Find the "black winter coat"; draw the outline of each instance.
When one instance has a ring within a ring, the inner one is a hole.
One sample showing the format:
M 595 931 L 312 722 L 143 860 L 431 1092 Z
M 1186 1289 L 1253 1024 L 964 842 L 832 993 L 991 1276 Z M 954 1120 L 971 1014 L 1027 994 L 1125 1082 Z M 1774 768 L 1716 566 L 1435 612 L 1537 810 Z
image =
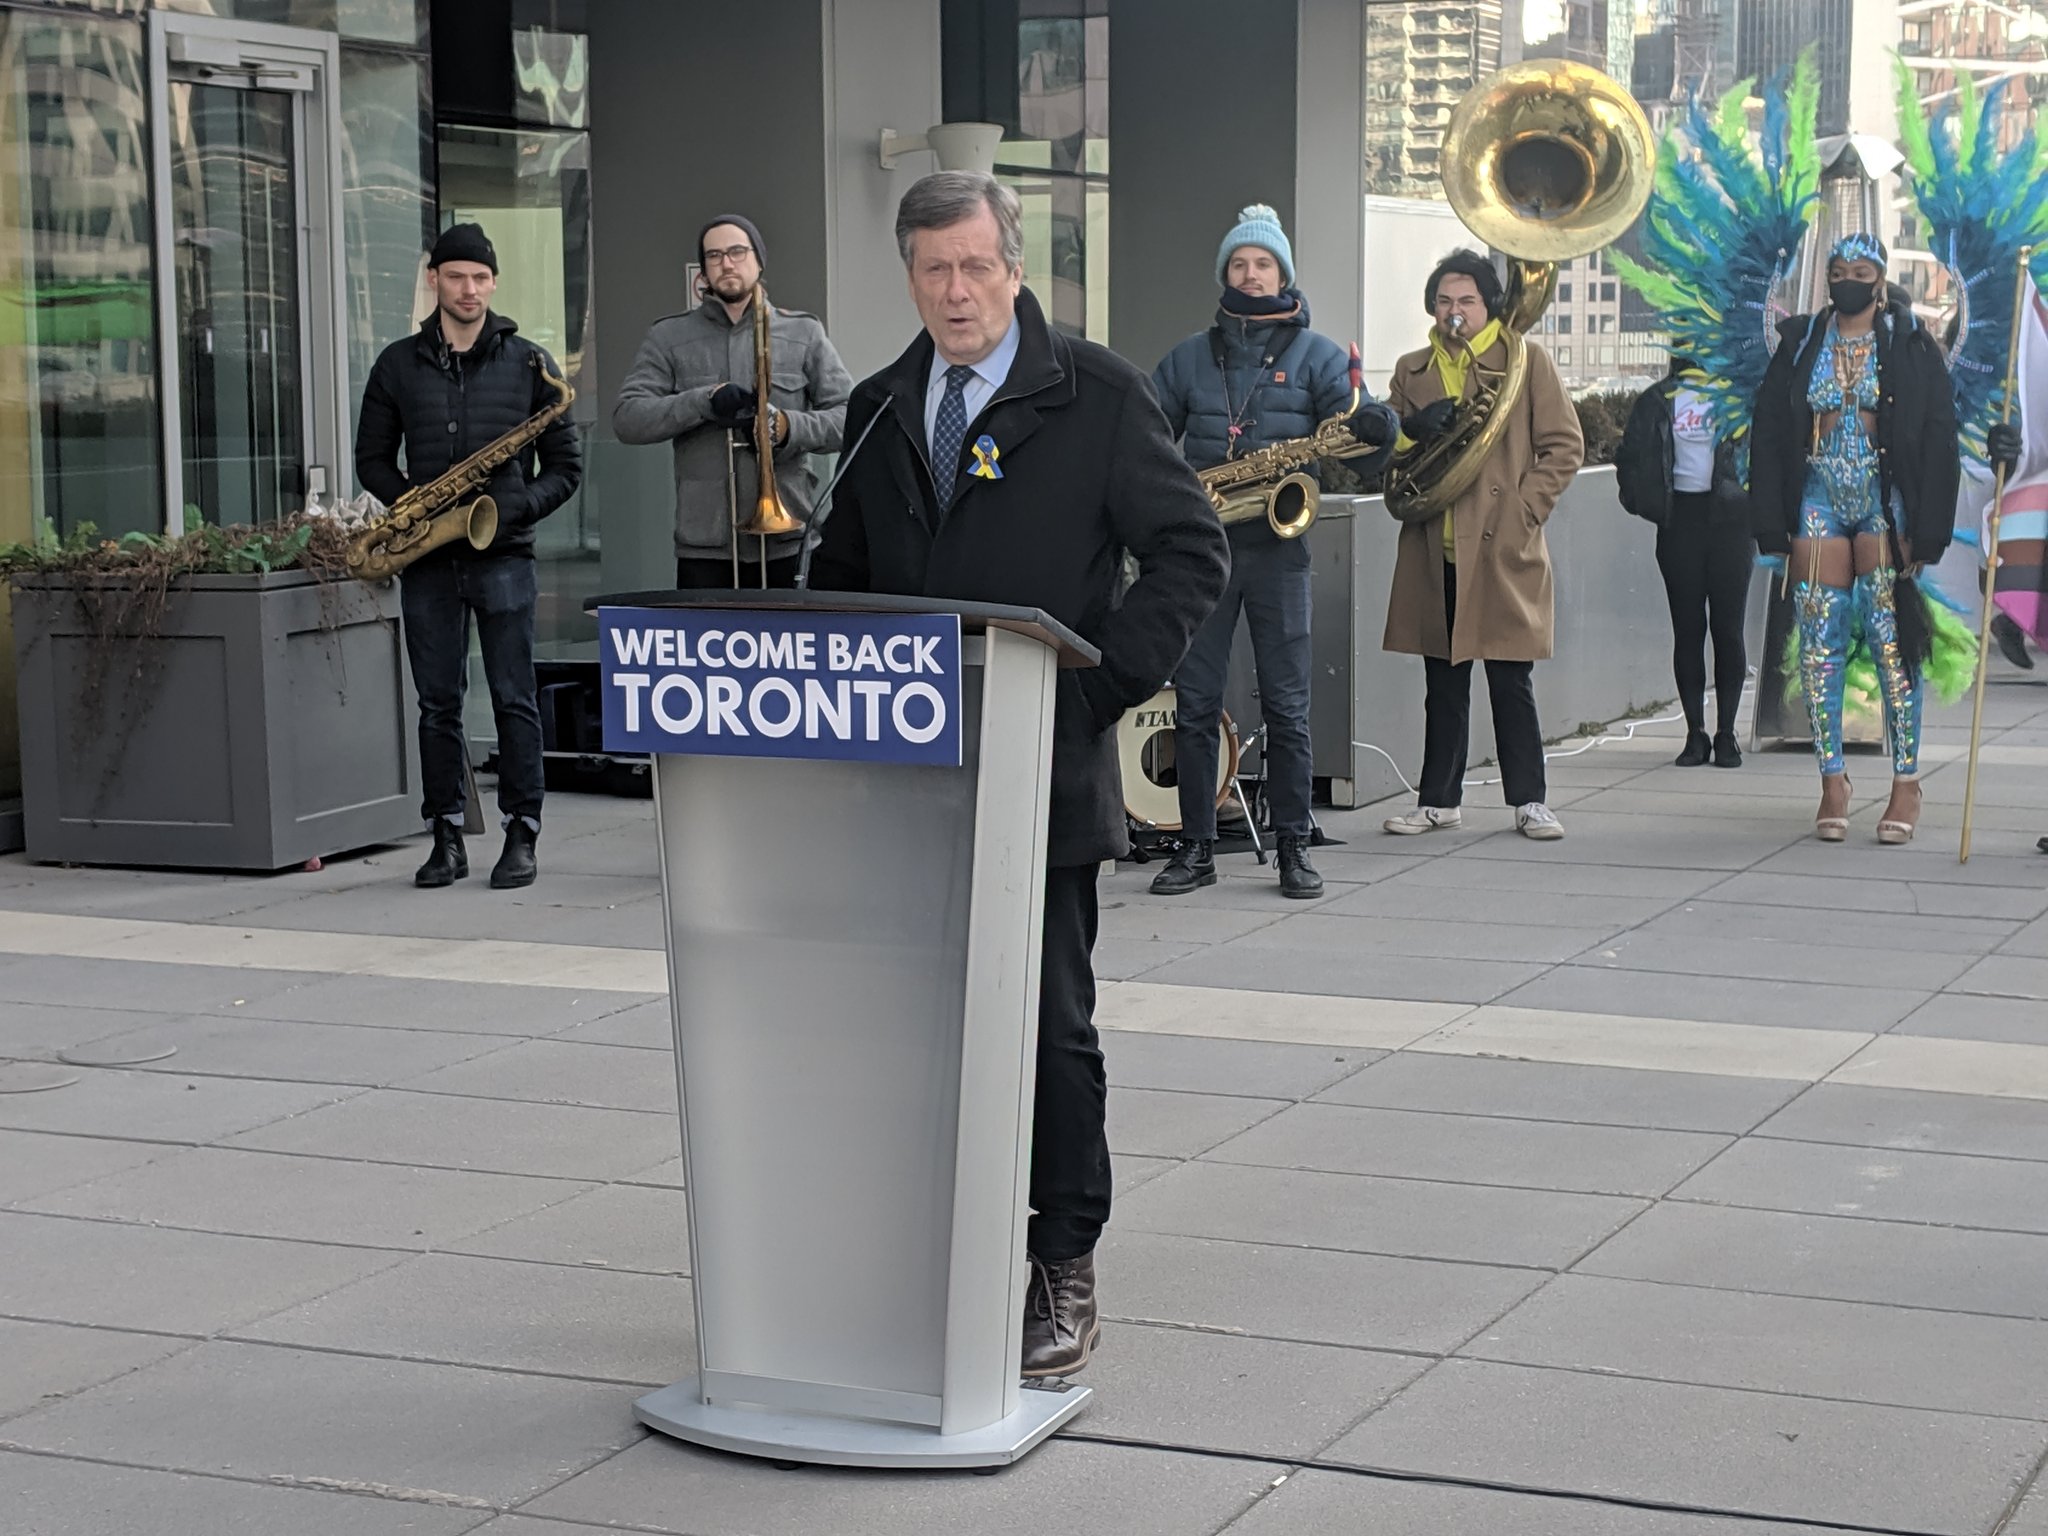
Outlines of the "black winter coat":
M 1626 511 L 1660 527 L 1668 521 L 1673 503 L 1675 468 L 1673 400 L 1681 381 L 1675 372 L 1642 392 L 1632 406 L 1615 459 L 1618 495 Z M 1719 439 L 1714 452 L 1709 520 L 1715 524 L 1745 522 L 1748 517 L 1747 493 L 1741 484 L 1732 441 Z
M 856 386 L 849 402 L 845 440 L 853 450 L 824 521 L 808 576 L 811 589 L 891 593 L 1039 607 L 1101 649 L 1102 665 L 1058 674 L 1048 859 L 1057 868 L 1122 856 L 1129 846 L 1113 726 L 1169 679 L 1223 591 L 1229 571 L 1228 543 L 1206 494 L 1177 449 L 1144 375 L 1106 348 L 1053 332 L 1029 289 L 1018 295 L 1019 348 L 1007 380 L 964 434 L 961 462 L 939 468 L 957 482 L 955 498 L 943 517 L 935 509 L 925 426 L 926 388 L 935 347 L 923 332 L 892 365 Z M 985 433 L 996 444 L 1000 480 L 967 474 L 972 445 Z M 1119 575 L 1125 550 L 1139 562 L 1140 578 L 1118 599 Z
M 358 482 L 388 507 L 409 489 L 430 481 L 554 402 L 557 393 L 541 378 L 541 368 L 558 375 L 558 367 L 541 347 L 517 335 L 513 321 L 490 313 L 474 346 L 466 353 L 453 353 L 443 341 L 436 313 L 414 335 L 391 344 L 379 355 L 366 386 L 356 435 L 355 462 Z M 499 511 L 498 535 L 485 554 L 531 556 L 535 525 L 567 501 L 581 480 L 581 459 L 575 429 L 565 417 L 553 422 L 526 451 L 498 469 L 488 485 Z M 423 559 L 475 556 L 469 545 L 458 539 Z
M 1879 394 L 1875 433 L 1883 501 L 1888 508 L 1895 488 L 1903 504 L 1902 529 L 1914 562 L 1931 564 L 1939 560 L 1952 539 L 1960 480 L 1960 449 L 1951 381 L 1940 344 L 1918 321 L 1895 289 L 1876 324 Z M 1780 342 L 1758 394 L 1751 437 L 1751 525 L 1761 551 L 1786 554 L 1798 527 L 1814 421 L 1808 394 L 1812 373 L 1834 311 L 1830 307 L 1811 317 L 1794 317 L 1779 324 Z

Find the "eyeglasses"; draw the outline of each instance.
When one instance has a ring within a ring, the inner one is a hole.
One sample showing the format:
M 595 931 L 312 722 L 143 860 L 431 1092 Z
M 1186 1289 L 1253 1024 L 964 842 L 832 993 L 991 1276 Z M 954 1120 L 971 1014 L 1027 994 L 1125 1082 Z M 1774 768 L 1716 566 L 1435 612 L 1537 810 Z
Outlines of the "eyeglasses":
M 723 249 L 703 251 L 705 265 L 710 266 L 722 264 L 735 266 L 753 252 L 750 245 L 742 244 Z

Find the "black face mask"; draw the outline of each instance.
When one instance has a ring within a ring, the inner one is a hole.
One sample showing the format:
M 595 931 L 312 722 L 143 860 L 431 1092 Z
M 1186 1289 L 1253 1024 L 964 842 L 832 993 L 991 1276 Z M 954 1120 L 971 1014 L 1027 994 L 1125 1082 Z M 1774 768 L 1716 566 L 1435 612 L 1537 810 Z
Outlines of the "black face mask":
M 1850 316 L 1860 315 L 1870 306 L 1877 286 L 1874 282 L 1844 279 L 1830 282 L 1829 287 L 1830 301 L 1838 313 Z

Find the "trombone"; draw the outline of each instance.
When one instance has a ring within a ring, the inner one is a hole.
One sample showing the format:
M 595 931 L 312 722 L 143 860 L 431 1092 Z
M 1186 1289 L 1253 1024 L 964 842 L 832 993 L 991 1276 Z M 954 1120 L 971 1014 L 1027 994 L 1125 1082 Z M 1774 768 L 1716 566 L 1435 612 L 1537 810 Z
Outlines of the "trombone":
M 736 458 L 739 428 L 727 429 L 728 496 L 733 588 L 740 587 L 740 539 L 747 534 L 758 537 L 759 588 L 766 590 L 768 582 L 768 538 L 802 530 L 804 524 L 782 507 L 774 464 L 774 412 L 769 401 L 772 381 L 769 302 L 764 283 L 756 283 L 751 307 L 754 344 L 754 378 L 756 402 L 751 441 L 756 458 L 758 488 L 753 512 L 743 523 L 740 514 Z

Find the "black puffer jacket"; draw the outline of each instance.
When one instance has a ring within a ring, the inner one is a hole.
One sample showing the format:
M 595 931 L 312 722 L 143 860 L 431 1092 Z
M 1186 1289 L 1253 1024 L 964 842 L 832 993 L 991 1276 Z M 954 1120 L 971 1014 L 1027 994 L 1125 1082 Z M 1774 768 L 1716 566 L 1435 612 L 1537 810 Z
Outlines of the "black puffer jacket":
M 1893 286 L 1876 324 L 1879 394 L 1875 433 L 1883 503 L 1889 507 L 1895 489 L 1903 505 L 1903 531 L 1915 563 L 1935 563 L 1952 540 L 1960 477 L 1958 429 L 1951 382 L 1939 342 L 1916 320 L 1901 291 Z M 1831 306 L 1812 316 L 1793 317 L 1779 324 L 1780 342 L 1757 396 L 1752 437 L 1750 482 L 1752 527 L 1761 551 L 1786 554 L 1798 527 L 1814 419 L 1808 398 L 1811 376 L 1833 315 Z
M 518 335 L 511 319 L 489 313 L 475 345 L 466 353 L 452 353 L 442 338 L 437 313 L 414 334 L 383 350 L 367 382 L 356 435 L 355 462 L 358 482 L 389 507 L 415 485 L 425 484 L 553 403 L 558 396 L 540 372 L 558 376 L 558 367 L 542 348 Z M 487 488 L 499 507 L 499 531 L 487 553 L 531 556 L 535 525 L 570 499 L 581 478 L 580 452 L 574 428 L 564 417 L 553 423 L 526 451 L 497 470 Z M 459 539 L 424 558 L 471 556 L 477 553 Z
M 1673 400 L 1681 381 L 1675 371 L 1641 393 L 1633 404 L 1615 459 L 1618 495 L 1626 511 L 1660 527 L 1668 521 L 1673 503 L 1676 452 L 1673 419 Z M 1747 496 L 1738 473 L 1733 443 L 1725 439 L 1716 441 L 1708 517 L 1715 524 L 1744 522 L 1747 517 Z

